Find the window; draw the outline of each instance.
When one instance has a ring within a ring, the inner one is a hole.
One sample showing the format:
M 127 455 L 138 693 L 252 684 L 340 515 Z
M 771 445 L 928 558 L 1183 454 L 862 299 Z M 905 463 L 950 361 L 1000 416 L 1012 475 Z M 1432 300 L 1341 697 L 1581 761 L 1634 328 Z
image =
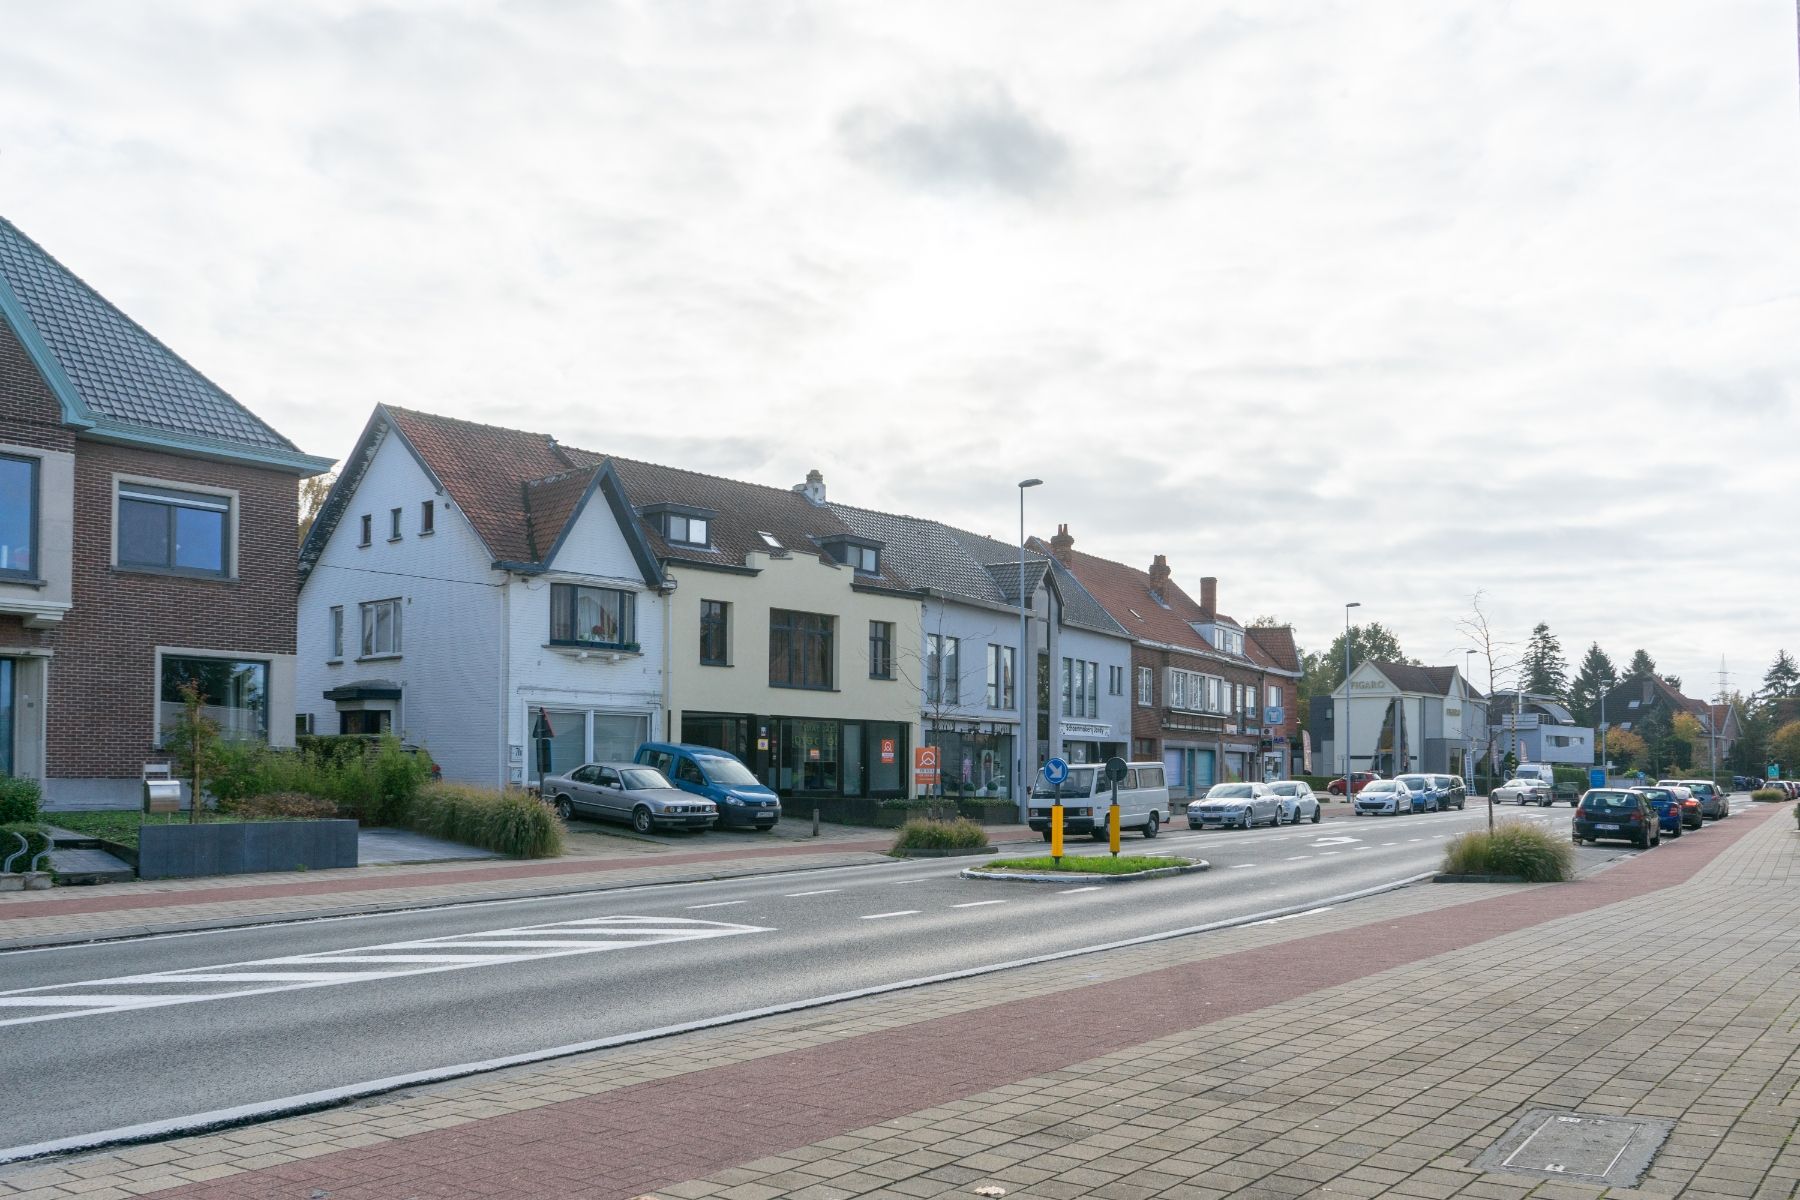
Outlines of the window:
M 359 709 L 339 710 L 339 733 L 343 735 L 377 736 L 391 732 L 392 710 L 384 709 Z
M 785 553 L 785 549 L 781 543 L 772 533 L 765 531 L 758 531 L 758 536 L 770 550 L 779 553 Z
M 874 547 L 839 540 L 826 543 L 826 548 L 831 557 L 839 563 L 852 566 L 858 574 L 877 574 L 879 569 L 879 551 Z
M 700 660 L 703 665 L 728 666 L 729 605 L 725 602 L 702 599 L 700 621 Z
M 1241 656 L 1244 652 L 1244 636 L 1243 631 L 1215 623 L 1212 627 L 1212 635 L 1211 640 L 1215 648 L 1223 652 Z
M 402 509 L 397 507 L 390 510 L 390 532 L 388 540 L 397 542 L 402 536 Z
M 926 659 L 927 703 L 960 704 L 959 639 L 938 634 L 931 634 L 927 636 Z
M 315 730 L 313 713 L 297 713 L 295 719 L 297 736 L 305 736 L 313 734 Z
M 159 698 L 159 732 L 164 739 L 185 714 L 186 687 L 191 684 L 201 698 L 201 715 L 218 725 L 221 736 L 229 740 L 268 740 L 268 662 L 214 658 L 164 656 L 160 663 Z
M 1181 710 L 1225 714 L 1228 696 L 1226 681 L 1219 677 L 1169 667 L 1167 685 L 1167 705 Z
M 39 464 L 38 459 L 0 455 L 0 577 L 36 578 L 38 553 Z
M 1114 696 L 1121 696 L 1123 692 L 1125 669 L 1117 664 L 1108 666 L 1109 677 L 1108 694 Z
M 1099 664 L 1094 662 L 1088 662 L 1084 664 L 1086 671 L 1085 704 L 1085 714 L 1090 720 L 1098 717 L 1099 682 Z
M 372 516 L 364 513 L 360 518 L 360 545 L 366 547 L 372 543 Z
M 401 601 L 397 598 L 361 604 L 361 657 L 394 656 L 401 654 Z
M 624 590 L 552 583 L 550 642 L 556 644 L 635 650 L 635 594 Z
M 1062 662 L 1061 712 L 1064 717 L 1093 718 L 1098 716 L 1098 680 L 1099 664 L 1064 658 Z
M 222 576 L 229 574 L 229 534 L 231 499 L 221 495 L 180 491 L 152 485 L 120 482 L 118 494 L 117 538 L 118 566 L 172 571 L 190 574 Z
M 835 618 L 829 615 L 772 609 L 770 613 L 770 686 L 828 690 L 834 686 L 834 632 Z
M 871 678 L 889 680 L 894 679 L 894 624 L 890 622 L 871 621 L 869 638 L 870 652 L 869 674 Z
M 1148 707 L 1154 704 L 1153 694 L 1153 670 L 1149 667 L 1137 667 L 1137 705 Z
M 433 501 L 427 500 L 422 502 L 421 507 L 419 532 L 421 536 L 429 535 L 434 532 L 435 507 Z
M 663 529 L 665 540 L 670 542 L 703 547 L 709 545 L 709 520 L 703 517 L 671 512 L 664 514 Z
M 333 606 L 329 611 L 329 659 L 336 660 L 343 658 L 343 626 L 344 610 L 342 606 Z
M 1283 688 L 1277 685 L 1268 685 L 1266 689 L 1267 707 L 1281 707 L 1283 702 Z
M 1010 709 L 1016 706 L 1015 678 L 1016 647 L 989 644 L 987 648 L 987 707 L 994 709 Z

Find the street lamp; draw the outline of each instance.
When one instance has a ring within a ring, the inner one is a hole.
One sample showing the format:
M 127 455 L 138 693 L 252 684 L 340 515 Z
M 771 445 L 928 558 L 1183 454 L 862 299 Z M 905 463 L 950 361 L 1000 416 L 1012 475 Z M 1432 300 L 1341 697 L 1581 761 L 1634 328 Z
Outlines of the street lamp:
M 1019 718 L 1015 749 L 1016 757 L 1015 784 L 1019 819 L 1022 824 L 1029 820 L 1028 803 L 1029 790 L 1025 781 L 1025 745 L 1027 716 L 1026 691 L 1022 678 L 1022 667 L 1028 656 L 1028 600 L 1025 583 L 1025 489 L 1042 485 L 1042 479 L 1031 478 L 1019 481 L 1019 589 L 1020 633 L 1018 657 L 1014 664 L 1013 681 L 1015 687 Z
M 1351 716 L 1351 635 L 1350 610 L 1361 606 L 1361 602 L 1348 602 L 1345 606 L 1346 632 L 1345 645 L 1345 711 L 1343 735 L 1344 747 L 1344 774 L 1346 799 L 1354 803 L 1355 795 L 1352 769 L 1350 732 Z

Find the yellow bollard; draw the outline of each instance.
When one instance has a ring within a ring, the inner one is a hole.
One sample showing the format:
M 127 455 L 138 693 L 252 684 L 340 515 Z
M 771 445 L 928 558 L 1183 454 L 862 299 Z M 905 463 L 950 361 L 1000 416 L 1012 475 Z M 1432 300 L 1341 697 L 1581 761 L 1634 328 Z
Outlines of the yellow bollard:
M 1059 804 L 1055 804 L 1050 811 L 1051 851 L 1051 856 L 1059 863 L 1064 852 L 1063 813 L 1063 807 Z
M 1112 855 L 1116 857 L 1120 850 L 1120 808 L 1116 801 L 1109 808 L 1108 822 L 1109 834 L 1109 844 Z

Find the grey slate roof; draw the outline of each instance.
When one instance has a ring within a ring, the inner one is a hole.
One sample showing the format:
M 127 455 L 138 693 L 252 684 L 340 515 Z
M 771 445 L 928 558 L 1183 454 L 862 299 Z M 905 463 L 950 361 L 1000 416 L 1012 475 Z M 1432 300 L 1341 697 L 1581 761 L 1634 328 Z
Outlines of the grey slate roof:
M 1071 572 L 1058 561 L 1051 559 L 1052 570 L 1062 594 L 1064 603 L 1063 614 L 1065 623 L 1105 634 L 1130 638 L 1129 632 L 1113 618 L 1099 602 Z
M 8 288 L 86 407 L 97 417 L 130 425 L 288 455 L 299 455 L 296 447 L 73 274 L 6 219 L 0 217 L 0 287 Z
M 982 564 L 963 547 L 949 527 L 928 519 L 878 512 L 832 502 L 830 508 L 844 524 L 860 536 L 883 542 L 883 561 L 890 561 L 916 586 L 948 596 L 992 604 L 1013 604 Z
M 1382 672 L 1399 691 L 1412 693 L 1446 695 L 1457 673 L 1454 667 L 1427 667 L 1376 661 L 1371 664 Z

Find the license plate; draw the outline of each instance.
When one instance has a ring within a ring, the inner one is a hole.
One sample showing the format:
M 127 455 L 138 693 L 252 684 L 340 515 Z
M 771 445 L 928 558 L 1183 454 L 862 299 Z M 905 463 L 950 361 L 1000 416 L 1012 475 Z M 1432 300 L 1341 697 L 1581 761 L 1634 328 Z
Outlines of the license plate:
M 762 810 L 757 813 L 757 817 L 772 817 L 776 816 L 776 812 L 773 810 Z
M 1595 827 L 1601 830 L 1617 831 L 1621 827 L 1617 824 L 1601 823 L 1597 823 Z

